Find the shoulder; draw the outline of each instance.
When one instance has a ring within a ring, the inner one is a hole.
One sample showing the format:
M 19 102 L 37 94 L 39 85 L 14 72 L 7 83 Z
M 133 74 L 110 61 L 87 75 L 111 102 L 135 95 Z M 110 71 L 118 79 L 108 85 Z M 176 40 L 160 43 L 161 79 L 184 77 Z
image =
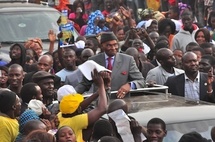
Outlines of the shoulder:
M 158 67 L 155 67 L 148 72 L 153 73 L 160 71 L 161 71 L 162 67 L 160 66 L 156 66 Z
M 89 60 L 93 60 L 104 57 L 104 53 L 100 53 L 98 54 L 97 54 L 89 58 Z
M 167 81 L 172 81 L 176 83 L 179 83 L 177 81 L 179 81 L 179 80 L 184 78 L 184 73 L 175 76 L 168 77 Z M 176 80 L 178 80 L 176 81 Z
M 130 60 L 134 58 L 133 57 L 129 55 L 122 53 L 118 53 L 117 52 L 116 57 Z
M 174 67 L 175 72 L 180 73 L 184 73 L 184 70 L 177 68 Z

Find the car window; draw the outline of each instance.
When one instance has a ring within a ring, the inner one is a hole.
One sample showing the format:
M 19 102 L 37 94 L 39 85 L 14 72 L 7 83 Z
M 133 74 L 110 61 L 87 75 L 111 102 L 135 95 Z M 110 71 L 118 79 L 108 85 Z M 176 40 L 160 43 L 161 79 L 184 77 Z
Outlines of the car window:
M 46 39 L 48 38 L 47 34 L 48 34 L 49 29 L 53 29 L 57 34 L 58 30 L 58 26 L 56 22 L 60 15 L 57 11 L 29 11 L 25 12 L 9 12 L 1 13 L 0 16 L 0 41 L 3 42 L 11 41 L 16 42 L 21 42 L 25 41 L 30 38 L 34 37 L 38 37 L 42 39 Z
M 167 135 L 164 139 L 164 142 L 175 142 L 179 141 L 179 140 L 183 134 L 190 132 L 195 131 L 199 133 L 204 137 L 208 139 L 211 139 L 210 132 L 213 126 L 215 126 L 215 119 L 211 119 L 213 120 L 207 120 L 197 121 L 181 123 L 173 124 L 168 124 L 167 127 Z

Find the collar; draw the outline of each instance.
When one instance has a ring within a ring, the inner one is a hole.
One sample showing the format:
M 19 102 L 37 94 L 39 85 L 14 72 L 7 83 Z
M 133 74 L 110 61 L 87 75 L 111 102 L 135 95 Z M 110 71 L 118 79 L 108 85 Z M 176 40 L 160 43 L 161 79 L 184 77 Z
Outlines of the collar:
M 199 29 L 198 28 L 198 26 L 194 24 L 192 24 L 193 30 Z M 184 25 L 182 25 L 182 29 L 184 29 Z
M 198 73 L 195 79 L 195 81 L 200 82 L 200 74 L 198 70 Z M 185 73 L 184 74 L 185 80 L 190 80 Z
M 104 53 L 105 57 L 105 59 L 106 61 L 109 57 L 106 53 Z M 112 58 L 114 61 L 115 56 L 110 57 Z

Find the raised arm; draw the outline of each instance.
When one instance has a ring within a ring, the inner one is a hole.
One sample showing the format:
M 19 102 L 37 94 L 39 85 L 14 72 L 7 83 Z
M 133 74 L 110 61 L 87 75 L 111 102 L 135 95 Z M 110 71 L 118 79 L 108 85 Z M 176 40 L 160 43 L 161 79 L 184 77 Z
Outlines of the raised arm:
M 99 95 L 98 102 L 98 103 L 97 107 L 89 112 L 88 113 L 88 123 L 89 125 L 93 123 L 99 119 L 102 115 L 106 113 L 107 101 L 107 99 L 105 89 L 103 78 L 101 76 L 97 71 L 97 70 L 94 69 L 94 74 L 92 75 L 93 79 L 94 82 L 97 87 L 98 85 L 98 91 L 97 91 Z

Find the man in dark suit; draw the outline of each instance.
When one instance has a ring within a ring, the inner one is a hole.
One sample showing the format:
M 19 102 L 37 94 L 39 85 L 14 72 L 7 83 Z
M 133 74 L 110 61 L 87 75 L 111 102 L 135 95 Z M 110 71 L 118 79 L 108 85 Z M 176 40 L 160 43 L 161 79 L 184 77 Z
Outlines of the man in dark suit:
M 104 32 L 106 33 L 102 33 L 100 41 L 102 45 L 102 49 L 103 53 L 98 54 L 90 58 L 89 59 L 89 60 L 93 60 L 99 64 L 111 70 L 112 70 L 111 77 L 111 90 L 114 91 L 118 91 L 117 95 L 111 97 L 115 98 L 124 98 L 126 94 L 131 90 L 129 89 L 135 89 L 139 88 L 144 87 L 145 82 L 143 77 L 139 70 L 138 69 L 134 60 L 131 56 L 119 53 L 117 53 L 118 49 L 118 44 L 116 36 L 111 32 Z M 82 93 L 88 90 L 89 90 L 90 87 L 92 83 L 85 78 L 83 78 L 83 81 L 75 88 L 78 93 Z
M 214 102 L 215 100 L 213 89 L 215 89 L 215 86 L 212 72 L 213 68 L 208 74 L 200 72 L 199 73 L 198 67 L 199 69 L 199 63 L 197 59 L 197 55 L 195 53 L 191 52 L 186 52 L 182 58 L 182 65 L 184 69 L 185 73 L 181 74 L 177 76 L 169 77 L 166 82 L 165 85 L 169 87 L 169 92 L 175 95 L 181 96 L 185 97 L 185 100 L 199 102 L 197 101 L 201 100 L 209 102 Z

